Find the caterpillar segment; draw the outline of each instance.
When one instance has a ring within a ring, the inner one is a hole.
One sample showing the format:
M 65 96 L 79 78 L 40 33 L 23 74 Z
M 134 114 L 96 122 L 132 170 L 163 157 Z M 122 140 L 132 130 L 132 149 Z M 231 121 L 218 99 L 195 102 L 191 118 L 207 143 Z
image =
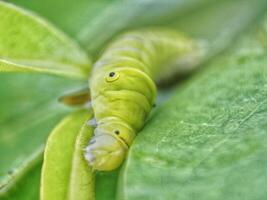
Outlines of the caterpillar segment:
M 193 40 L 178 32 L 164 29 L 157 30 L 143 30 L 126 33 L 117 38 L 109 45 L 100 58 L 95 64 L 92 75 L 89 81 L 92 107 L 94 112 L 94 117 L 93 124 L 95 127 L 94 134 L 85 150 L 85 157 L 94 170 L 107 171 L 115 169 L 121 165 L 126 155 L 128 150 L 137 134 L 143 127 L 155 103 L 157 94 L 156 82 L 161 79 L 167 78 L 183 68 L 192 69 L 199 61 L 203 55 L 203 50 L 197 41 Z M 176 66 L 172 64 L 187 57 L 188 63 L 182 62 L 184 66 Z

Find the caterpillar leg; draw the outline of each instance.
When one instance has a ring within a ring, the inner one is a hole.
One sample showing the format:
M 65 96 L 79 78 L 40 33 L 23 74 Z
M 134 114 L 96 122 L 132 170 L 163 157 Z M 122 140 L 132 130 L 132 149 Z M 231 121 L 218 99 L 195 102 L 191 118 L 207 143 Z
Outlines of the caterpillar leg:
M 92 103 L 93 102 L 89 101 L 84 104 L 84 108 L 89 110 L 90 109 L 92 108 Z
M 95 118 L 92 119 L 87 122 L 87 126 L 88 125 L 95 128 L 97 127 L 97 122 Z

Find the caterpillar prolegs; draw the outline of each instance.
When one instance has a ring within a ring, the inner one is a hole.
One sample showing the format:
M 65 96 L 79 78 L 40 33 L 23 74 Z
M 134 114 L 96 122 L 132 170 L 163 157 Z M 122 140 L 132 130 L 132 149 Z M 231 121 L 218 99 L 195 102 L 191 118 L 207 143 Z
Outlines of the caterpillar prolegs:
M 94 135 L 85 150 L 85 157 L 93 169 L 106 171 L 116 169 L 123 161 L 129 148 L 137 134 L 143 127 L 156 100 L 157 91 L 155 82 L 168 78 L 177 72 L 184 70 L 189 70 L 197 64 L 203 58 L 203 49 L 199 42 L 175 31 L 162 29 L 152 30 L 151 29 L 128 32 L 120 36 L 109 45 L 100 58 L 95 64 L 92 75 L 89 82 L 92 106 L 95 118 L 91 123 L 95 125 Z

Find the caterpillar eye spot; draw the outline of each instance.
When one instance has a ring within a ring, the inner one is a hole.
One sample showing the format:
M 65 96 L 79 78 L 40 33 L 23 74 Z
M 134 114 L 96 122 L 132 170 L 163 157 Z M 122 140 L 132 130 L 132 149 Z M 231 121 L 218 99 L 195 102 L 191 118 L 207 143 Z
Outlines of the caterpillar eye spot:
M 110 72 L 109 75 L 109 77 L 111 77 L 115 76 L 115 72 Z
M 115 130 L 114 133 L 118 135 L 119 135 L 120 131 L 119 133 L 119 130 Z
M 107 83 L 108 82 L 111 82 L 116 81 L 119 77 L 120 76 L 118 72 L 110 72 L 106 78 Z

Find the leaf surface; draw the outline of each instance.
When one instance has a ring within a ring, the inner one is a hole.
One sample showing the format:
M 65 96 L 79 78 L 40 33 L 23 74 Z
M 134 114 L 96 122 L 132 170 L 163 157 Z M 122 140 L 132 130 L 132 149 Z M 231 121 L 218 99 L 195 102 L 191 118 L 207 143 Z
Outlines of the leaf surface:
M 116 170 L 108 172 L 97 172 L 95 178 L 95 186 L 96 200 L 115 200 L 116 198 L 117 189 L 119 173 L 121 169 L 121 168 L 116 169 Z
M 164 1 L 158 0 L 154 1 L 132 0 L 128 1 L 114 0 L 99 0 L 95 1 L 79 0 L 79 4 L 74 0 L 61 0 L 55 1 L 51 0 L 39 1 L 37 2 L 33 0 L 10 0 L 17 4 L 30 9 L 40 14 L 59 26 L 63 30 L 78 40 L 87 50 L 89 54 L 95 57 L 98 56 L 99 50 L 105 46 L 109 40 L 121 32 L 125 30 L 147 26 L 169 25 L 186 14 L 193 12 L 204 7 L 208 4 L 216 2 L 215 0 L 189 0 L 185 1 L 177 0 L 172 0 Z M 59 14 L 58 10 L 62 10 Z
M 92 113 L 85 111 L 80 111 L 70 115 L 62 120 L 51 133 L 48 139 L 44 155 L 44 161 L 42 169 L 41 190 L 41 200 L 68 200 L 89 200 L 94 199 L 94 182 L 93 173 L 87 162 L 84 158 L 83 150 L 86 146 L 92 134 L 92 129 L 85 123 L 91 118 Z
M 34 200 L 38 200 L 40 195 L 39 194 L 39 190 L 41 171 L 41 166 L 42 164 L 41 159 L 38 159 L 38 162 L 33 165 L 27 172 L 20 177 L 15 187 L 13 187 L 6 193 L 2 196 L 1 195 L 1 200 L 23 200 L 27 199 Z
M 184 85 L 176 89 L 175 94 L 166 104 L 160 107 L 149 121 L 144 129 L 138 136 L 130 150 L 120 181 L 120 199 L 128 200 L 187 199 L 209 200 L 231 199 L 236 200 L 241 199 L 250 200 L 267 198 L 266 188 L 267 182 L 267 173 L 266 169 L 267 161 L 267 73 L 267 50 L 266 42 L 267 34 L 266 29 L 257 30 L 239 41 L 230 52 L 221 56 Z
M 74 0 L 56 0 L 58 1 L 50 0 L 38 0 L 40 1 L 32 0 L 8 0 L 13 3 L 19 6 L 29 9 L 37 13 L 53 23 L 59 28 L 71 36 L 75 38 L 80 31 L 82 29 L 87 26 L 89 22 L 99 15 L 109 6 L 117 1 L 122 1 L 120 0 L 78 0 L 80 1 Z
M 56 74 L 57 75 L 66 76 L 70 78 L 85 79 L 88 77 L 90 66 L 90 62 L 85 53 L 80 49 L 78 45 L 65 35 L 50 24 L 33 14 L 11 4 L 0 1 L 0 15 L 1 19 L 0 24 L 0 72 L 28 72 Z
M 15 186 L 20 177 L 27 172 L 32 162 L 40 157 L 42 152 L 44 143 L 48 135 L 56 124 L 68 113 L 71 112 L 69 108 L 63 105 L 58 102 L 58 97 L 67 92 L 72 91 L 78 88 L 82 85 L 86 85 L 86 82 L 73 81 L 58 77 L 36 74 L 0 73 L 0 143 L 1 160 L 0 171 L 0 196 L 5 193 L 14 186 Z

